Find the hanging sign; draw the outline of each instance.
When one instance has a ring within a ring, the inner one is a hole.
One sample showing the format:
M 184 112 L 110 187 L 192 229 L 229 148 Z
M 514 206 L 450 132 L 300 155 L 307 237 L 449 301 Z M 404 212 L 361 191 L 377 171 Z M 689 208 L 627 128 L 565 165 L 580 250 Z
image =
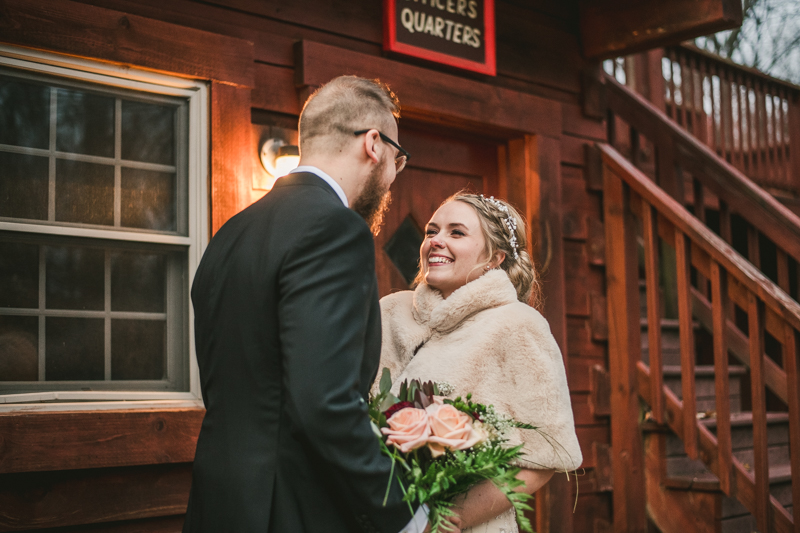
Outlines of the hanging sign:
M 384 0 L 384 49 L 456 67 L 496 76 L 494 0 Z

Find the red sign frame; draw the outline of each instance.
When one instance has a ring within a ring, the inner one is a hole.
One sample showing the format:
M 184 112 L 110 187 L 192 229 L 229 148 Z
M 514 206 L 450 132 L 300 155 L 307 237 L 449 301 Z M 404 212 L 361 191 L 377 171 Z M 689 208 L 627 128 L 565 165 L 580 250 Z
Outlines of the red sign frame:
M 485 58 L 484 62 L 478 62 L 397 41 L 397 27 L 396 4 L 398 0 L 384 0 L 384 50 L 395 52 L 451 66 L 492 76 L 496 76 L 496 66 L 495 19 L 494 0 L 484 0 L 484 44 Z

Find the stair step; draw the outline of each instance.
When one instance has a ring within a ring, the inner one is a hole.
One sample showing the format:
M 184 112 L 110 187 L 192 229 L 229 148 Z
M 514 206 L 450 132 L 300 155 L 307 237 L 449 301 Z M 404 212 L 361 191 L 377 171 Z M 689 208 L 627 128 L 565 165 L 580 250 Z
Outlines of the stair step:
M 720 486 L 718 478 L 711 472 L 698 473 L 700 474 L 669 476 L 663 483 L 664 487 L 675 490 L 693 490 L 711 492 L 716 491 L 720 491 Z M 791 482 L 791 466 L 788 464 L 782 464 L 769 468 L 769 477 L 770 485 L 774 485 Z M 788 502 L 791 503 L 791 496 Z
M 731 427 L 741 427 L 752 426 L 753 424 L 752 412 L 731 413 Z M 766 414 L 766 420 L 768 425 L 775 424 L 788 424 L 789 420 L 789 414 L 781 412 L 771 412 Z M 711 429 L 715 429 L 718 422 L 716 418 L 708 418 L 700 421 L 702 424 Z
M 715 367 L 712 365 L 695 365 L 695 377 L 715 377 Z M 664 377 L 680 377 L 682 374 L 681 365 L 663 365 L 663 373 Z M 729 365 L 729 376 L 744 376 L 747 372 L 747 367 L 743 365 Z
M 697 365 L 695 369 L 695 377 L 696 407 L 698 413 L 714 412 L 716 408 L 715 375 L 714 365 Z M 745 366 L 737 365 L 729 365 L 729 395 L 731 412 L 739 412 L 741 408 L 741 383 L 740 378 L 746 375 L 747 370 Z M 682 377 L 681 366 L 668 364 L 662 367 L 664 383 L 678 398 L 682 399 Z

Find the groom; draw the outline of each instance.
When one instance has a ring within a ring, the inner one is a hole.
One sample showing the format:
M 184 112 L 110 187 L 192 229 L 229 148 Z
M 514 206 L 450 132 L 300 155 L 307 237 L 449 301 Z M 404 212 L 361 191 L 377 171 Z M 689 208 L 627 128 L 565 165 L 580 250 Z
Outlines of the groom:
M 378 370 L 381 334 L 372 232 L 377 231 L 389 198 L 388 189 L 409 156 L 397 143 L 399 104 L 387 86 L 349 75 L 332 80 L 308 99 L 299 121 L 301 166 L 278 182 L 266 196 L 228 221 L 210 242 L 197 271 L 192 288 L 197 352 L 203 397 L 207 411 L 198 441 L 184 532 L 289 533 L 421 533 L 427 522 L 423 509 L 411 509 L 402 500 L 401 487 L 390 476 L 391 462 L 380 453 L 378 441 L 370 426 L 365 399 Z

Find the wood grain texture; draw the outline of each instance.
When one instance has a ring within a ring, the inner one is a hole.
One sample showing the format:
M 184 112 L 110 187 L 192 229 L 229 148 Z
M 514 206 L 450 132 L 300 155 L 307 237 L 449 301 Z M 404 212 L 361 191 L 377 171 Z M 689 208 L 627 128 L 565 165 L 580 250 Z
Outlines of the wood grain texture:
M 755 513 L 756 489 L 752 474 L 734 457 L 732 484 L 737 498 L 751 513 Z M 718 475 L 719 469 L 717 439 L 707 428 L 698 424 L 698 439 L 699 457 L 712 473 Z M 665 408 L 667 412 L 667 421 L 670 428 L 679 438 L 683 438 L 684 416 L 681 402 L 670 390 L 665 390 Z M 791 533 L 793 529 L 792 518 L 775 497 L 770 497 L 771 514 L 769 531 L 774 531 L 778 533 Z M 640 363 L 637 367 L 639 392 L 643 400 L 650 405 L 652 400 L 650 385 L 649 370 L 646 365 Z
M 502 88 L 420 67 L 414 66 L 309 41 L 304 41 L 297 47 L 296 85 L 316 87 L 339 75 L 352 74 L 370 78 L 379 78 L 390 85 L 400 98 L 404 116 L 432 120 L 444 124 L 448 123 L 481 132 L 507 136 L 514 133 L 544 134 L 557 138 L 561 132 L 561 104 L 535 96 Z
M 184 410 L 98 411 L 5 414 L 0 417 L 0 474 L 20 472 L 28 472 L 187 462 L 193 461 L 197 437 L 205 411 L 201 409 Z
M 798 338 L 796 330 L 790 326 L 786 326 L 783 341 L 784 366 L 786 370 L 788 381 L 788 398 L 790 454 L 791 471 L 794 475 L 792 481 L 792 502 L 800 502 L 800 476 L 797 475 L 800 470 L 800 365 L 798 359 L 800 355 L 798 348 Z M 800 520 L 794 519 L 794 533 L 800 532 Z
M 660 262 L 659 253 L 659 245 L 657 229 L 658 215 L 650 205 L 643 206 L 642 228 L 644 244 L 644 255 L 646 286 L 647 320 L 648 325 L 661 324 L 661 304 L 659 266 Z M 663 381 L 661 327 L 648 327 L 648 346 L 649 362 L 651 370 L 651 389 L 658 392 L 654 395 L 653 412 L 654 420 L 661 425 L 664 421 L 663 397 L 660 392 L 663 387 Z
M 744 259 L 719 237 L 709 229 L 696 223 L 694 218 L 681 205 L 668 195 L 612 148 L 606 145 L 601 145 L 604 163 L 621 176 L 632 178 L 627 183 L 649 203 L 658 209 L 660 214 L 689 238 L 693 244 L 726 269 L 734 280 L 763 300 L 769 309 L 796 327 L 800 328 L 800 305 L 789 297 L 752 265 Z M 708 277 L 709 273 L 706 268 L 702 273 Z
M 255 88 L 252 92 L 251 99 L 251 106 L 256 109 L 261 109 L 299 116 L 303 104 L 294 85 L 294 69 L 257 63 L 254 67 Z
M 0 531 L 61 527 L 185 514 L 191 484 L 192 466 L 187 463 L 118 468 L 99 468 L 84 470 L 0 475 Z
M 742 22 L 742 7 L 738 0 L 682 0 L 659 4 L 658 9 L 647 3 L 618 0 L 599 2 L 584 0 L 579 2 L 581 34 L 584 54 L 592 58 L 611 58 L 649 49 L 739 26 Z
M 252 187 L 252 165 L 258 154 L 251 152 L 251 113 L 250 90 L 213 82 L 211 89 L 211 168 L 210 184 L 211 204 L 211 228 L 213 234 L 231 217 L 252 203 L 254 191 Z
M 249 87 L 253 87 L 253 44 L 247 41 L 116 11 L 64 0 L 44 0 L 33 3 L 22 0 L 6 0 L 0 20 L 0 40 L 6 43 L 80 56 L 169 73 Z
M 683 408 L 685 413 L 696 413 L 695 365 L 696 361 L 693 320 L 691 304 L 691 286 L 690 275 L 691 263 L 690 246 L 687 238 L 679 229 L 675 229 L 675 240 L 676 262 L 680 338 L 681 382 Z M 693 459 L 697 458 L 698 451 L 697 446 L 696 423 L 694 418 L 686 415 L 683 439 L 686 453 Z
M 729 211 L 742 215 L 761 232 L 796 260 L 800 259 L 800 218 L 738 170 L 673 122 L 666 119 L 652 104 L 618 84 L 615 80 L 607 78 L 609 107 L 629 123 L 636 125 L 637 129 L 655 142 L 658 151 L 659 167 L 664 169 L 659 179 L 666 179 L 668 172 L 674 172 L 676 164 L 702 181 L 703 185 L 727 205 Z M 676 198 L 684 198 L 677 189 L 669 192 Z M 682 180 L 676 180 L 676 186 L 681 185 Z
M 748 305 L 747 309 L 749 330 L 749 344 L 750 348 L 753 426 L 753 443 L 754 457 L 752 469 L 755 480 L 755 516 L 759 531 L 769 531 L 770 509 L 768 446 L 766 412 L 766 393 L 763 366 L 764 340 L 764 319 L 763 305 L 752 292 L 748 297 Z
M 712 315 L 714 346 L 715 392 L 717 420 L 717 437 L 719 448 L 719 459 L 720 469 L 719 474 L 720 488 L 727 494 L 731 496 L 732 452 L 730 391 L 727 332 L 727 315 L 729 307 L 729 300 L 727 282 L 727 273 L 714 262 L 711 269 L 711 296 L 713 303 Z
M 641 360 L 641 334 L 639 320 L 638 272 L 636 252 L 636 239 L 635 222 L 628 208 L 628 199 L 623 183 L 606 164 L 604 170 L 604 219 L 608 256 L 616 259 L 608 264 L 606 270 L 609 325 L 609 371 L 611 378 L 611 443 L 613 451 L 612 466 L 615 488 L 613 501 L 614 507 L 614 526 L 619 531 L 644 531 L 646 527 L 644 464 L 641 436 L 639 429 L 639 401 L 636 378 L 636 362 Z

